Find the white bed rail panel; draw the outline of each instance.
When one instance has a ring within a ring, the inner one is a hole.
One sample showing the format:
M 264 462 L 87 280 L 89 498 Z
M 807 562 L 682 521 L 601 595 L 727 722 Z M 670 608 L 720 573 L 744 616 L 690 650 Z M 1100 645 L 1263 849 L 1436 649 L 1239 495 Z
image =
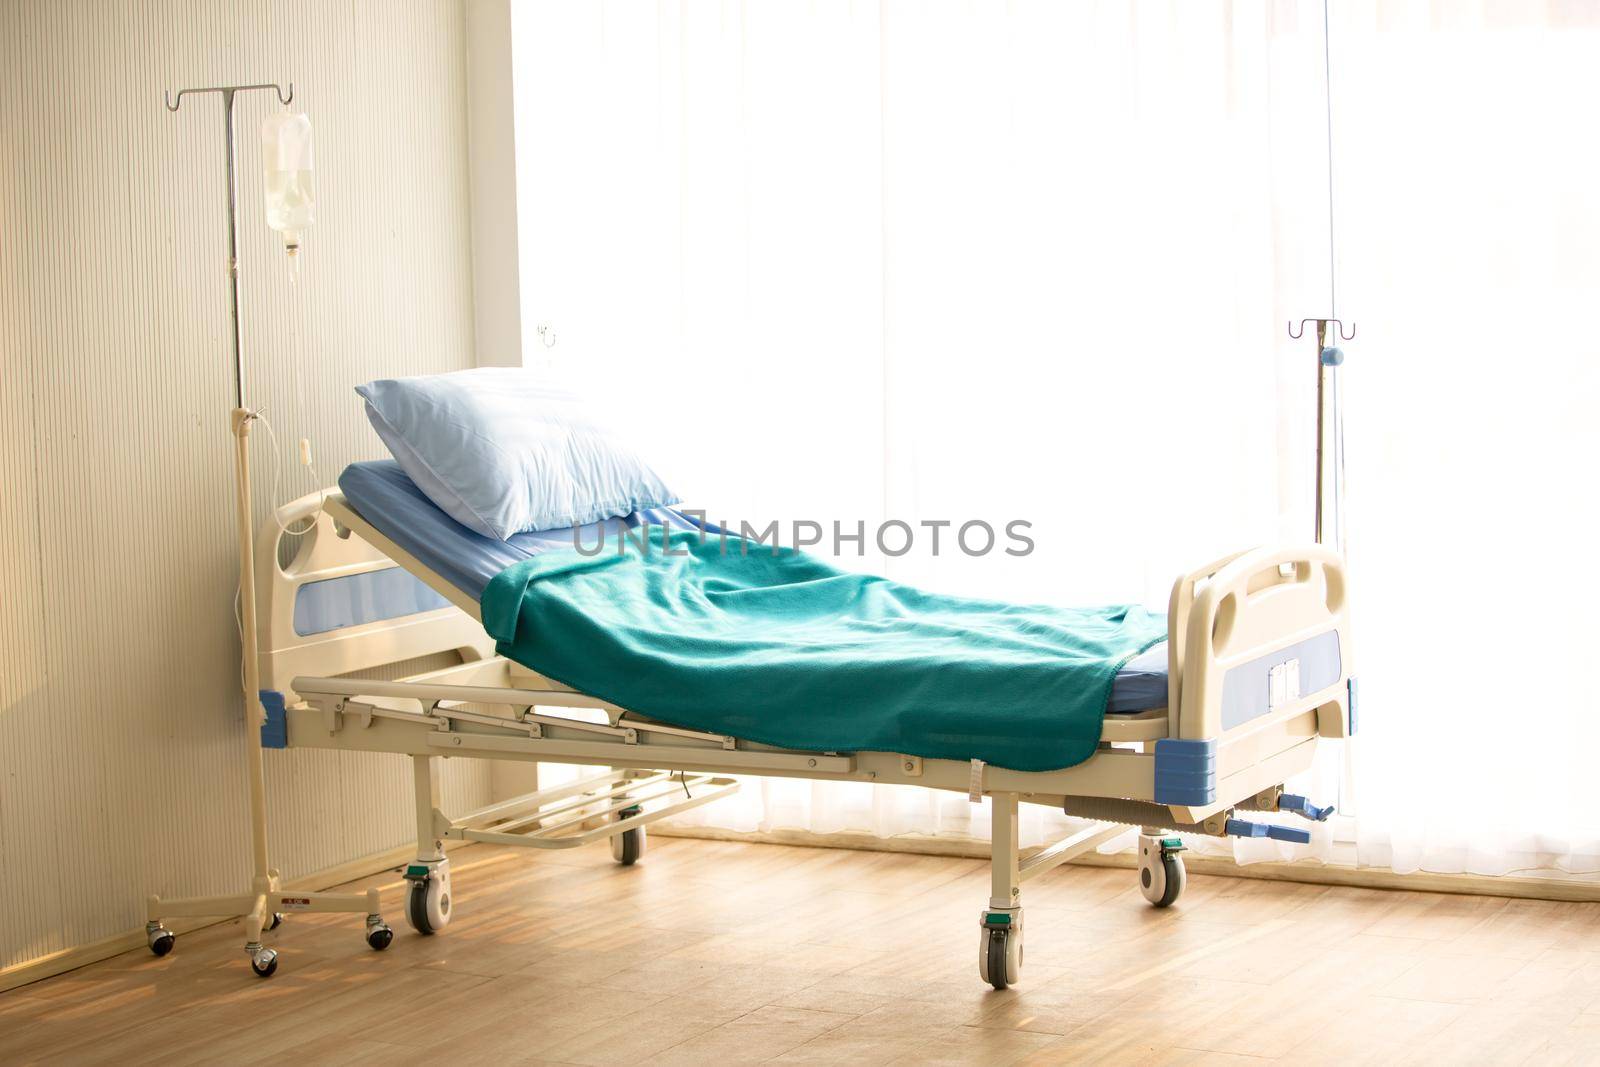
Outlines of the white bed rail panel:
M 1316 734 L 1326 737 L 1347 737 L 1346 684 L 1352 671 L 1348 587 L 1343 561 L 1326 547 L 1310 545 L 1260 548 L 1238 554 L 1180 580 L 1174 591 L 1170 619 L 1172 670 L 1169 680 L 1169 708 L 1176 708 L 1171 736 L 1184 739 L 1222 738 L 1260 730 L 1310 712 L 1317 712 Z M 1263 710 L 1244 716 L 1226 711 L 1230 671 L 1262 689 L 1252 695 Z M 1302 662 L 1317 653 L 1317 669 L 1301 672 Z
M 429 588 L 351 530 L 337 525 L 333 514 L 323 504 L 325 494 L 314 493 L 284 505 L 263 526 L 257 541 L 261 685 L 294 698 L 292 680 L 297 676 L 330 676 L 374 668 L 443 652 L 457 651 L 464 660 L 480 660 L 493 654 L 493 643 L 476 620 Z M 280 566 L 280 540 L 285 526 L 297 532 L 308 525 L 288 563 Z M 337 499 L 337 492 L 328 491 L 326 499 Z

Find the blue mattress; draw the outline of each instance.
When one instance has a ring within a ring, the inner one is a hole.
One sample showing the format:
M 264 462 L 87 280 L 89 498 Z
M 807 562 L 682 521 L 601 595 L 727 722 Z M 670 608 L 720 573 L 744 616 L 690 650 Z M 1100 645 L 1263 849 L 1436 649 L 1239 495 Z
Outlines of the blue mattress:
M 575 532 L 570 528 L 517 534 L 505 542 L 487 538 L 459 524 L 432 503 L 393 460 L 353 463 L 339 477 L 339 486 L 350 506 L 383 534 L 458 589 L 478 600 L 490 580 L 506 567 L 550 549 L 573 545 Z M 1127 663 L 1115 677 L 1107 709 L 1109 713 L 1127 714 L 1165 706 L 1167 693 L 1167 645 L 1163 641 Z M 583 545 L 592 546 L 600 541 L 602 527 L 608 542 L 615 544 L 618 531 L 647 522 L 691 530 L 697 524 L 672 508 L 639 511 L 624 518 L 586 525 L 578 530 Z

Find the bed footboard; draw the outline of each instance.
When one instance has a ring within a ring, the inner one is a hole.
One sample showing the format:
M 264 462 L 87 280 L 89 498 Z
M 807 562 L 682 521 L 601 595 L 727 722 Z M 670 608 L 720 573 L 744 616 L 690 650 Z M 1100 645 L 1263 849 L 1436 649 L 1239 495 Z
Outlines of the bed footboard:
M 1171 804 L 1175 813 L 1199 817 L 1252 798 L 1309 767 L 1318 738 L 1344 738 L 1351 732 L 1348 688 L 1352 665 L 1347 578 L 1341 559 L 1325 547 L 1312 545 L 1255 549 L 1227 557 L 1180 579 L 1173 589 L 1169 619 L 1169 737 L 1155 743 L 1157 802 Z

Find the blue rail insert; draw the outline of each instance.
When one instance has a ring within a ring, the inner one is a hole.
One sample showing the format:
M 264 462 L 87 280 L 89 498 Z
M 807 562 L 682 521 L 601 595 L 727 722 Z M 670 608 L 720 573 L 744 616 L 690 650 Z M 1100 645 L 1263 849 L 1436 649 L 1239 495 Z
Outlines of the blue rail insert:
M 260 701 L 266 713 L 265 720 L 261 726 L 261 741 L 263 748 L 283 749 L 288 747 L 285 696 L 281 693 L 273 690 L 259 690 Z
M 1205 806 L 1215 802 L 1217 786 L 1216 739 L 1179 739 L 1166 738 L 1155 741 L 1154 800 L 1158 805 Z

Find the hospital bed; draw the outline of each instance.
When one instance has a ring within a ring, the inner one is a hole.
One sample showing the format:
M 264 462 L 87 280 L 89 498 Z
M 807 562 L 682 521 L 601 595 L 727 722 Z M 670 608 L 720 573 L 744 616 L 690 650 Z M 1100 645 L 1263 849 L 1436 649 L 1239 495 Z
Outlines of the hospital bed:
M 1284 792 L 1283 784 L 1309 768 L 1321 741 L 1348 737 L 1353 729 L 1348 587 L 1341 559 L 1321 546 L 1257 548 L 1217 560 L 1178 578 L 1171 591 L 1166 640 L 1124 666 L 1113 683 L 1099 747 L 1088 760 L 1065 769 L 1034 772 L 891 752 L 786 749 L 656 721 L 564 686 L 498 654 L 479 622 L 479 598 L 492 575 L 534 553 L 572 542 L 570 530 L 520 535 L 504 543 L 473 534 L 438 510 L 391 462 L 356 464 L 340 478 L 341 491 L 309 496 L 278 509 L 255 544 L 260 606 L 263 745 L 394 753 L 413 760 L 418 850 L 405 872 L 407 921 L 420 934 L 438 933 L 453 914 L 447 841 L 564 849 L 607 840 L 617 861 L 632 864 L 644 853 L 647 825 L 732 794 L 739 774 L 920 786 L 988 798 L 992 829 L 991 890 L 979 914 L 979 974 L 998 989 L 1017 981 L 1023 953 L 1022 883 L 1138 826 L 1138 878 L 1145 898 L 1162 908 L 1177 900 L 1185 881 L 1179 833 L 1309 840 L 1295 818 L 1252 819 L 1257 811 L 1323 820 L 1331 810 Z M 596 766 L 602 771 L 461 814 L 441 811 L 438 761 L 453 757 Z M 1086 821 L 1084 829 L 1027 854 L 1017 846 L 1020 803 L 1044 804 Z M 369 681 L 355 675 L 442 652 L 461 662 L 396 681 Z M 665 509 L 624 519 L 685 526 L 689 518 Z M 389 943 L 374 902 L 367 924 L 375 948 Z M 150 898 L 151 947 L 164 935 L 159 898 Z M 292 546 L 280 545 L 283 526 L 307 523 L 311 529 Z M 294 908 L 294 897 L 276 892 L 273 907 Z

